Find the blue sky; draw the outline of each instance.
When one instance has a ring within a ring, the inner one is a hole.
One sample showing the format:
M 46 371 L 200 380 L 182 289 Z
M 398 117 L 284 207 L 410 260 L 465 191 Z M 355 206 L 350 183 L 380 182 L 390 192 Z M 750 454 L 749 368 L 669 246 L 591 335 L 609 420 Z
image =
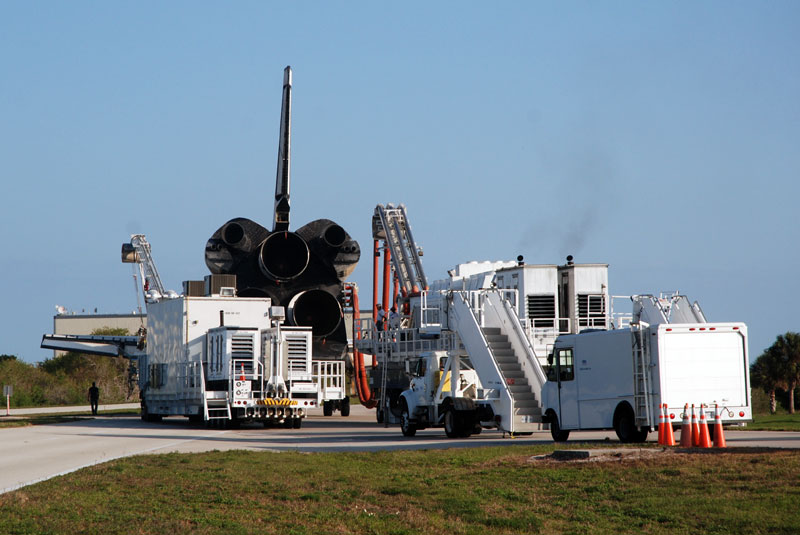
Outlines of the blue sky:
M 0 220 L 4 242 L 0 256 L 0 351 L 38 362 L 52 353 L 38 348 L 42 333 L 51 331 L 55 304 L 74 311 L 129 312 L 136 306 L 130 266 L 119 263 L 120 245 L 134 233 L 146 233 L 165 284 L 179 290 L 182 280 L 205 276 L 204 243 L 223 222 L 241 215 L 271 226 L 282 68 L 293 67 L 292 229 L 320 217 L 334 219 L 369 251 L 371 214 L 376 203 L 405 202 L 431 279 L 464 260 L 512 259 L 521 253 L 529 263 L 561 263 L 568 253 L 579 262 L 609 262 L 611 292 L 616 295 L 678 290 L 699 301 L 711 321 L 745 321 L 749 326 L 752 359 L 786 330 L 800 330 L 797 198 L 800 192 L 800 5 L 795 2 L 619 2 L 389 3 L 36 2 L 0 2 L 0 158 L 5 195 Z M 371 282 L 371 263 L 366 255 L 353 276 L 367 296 Z

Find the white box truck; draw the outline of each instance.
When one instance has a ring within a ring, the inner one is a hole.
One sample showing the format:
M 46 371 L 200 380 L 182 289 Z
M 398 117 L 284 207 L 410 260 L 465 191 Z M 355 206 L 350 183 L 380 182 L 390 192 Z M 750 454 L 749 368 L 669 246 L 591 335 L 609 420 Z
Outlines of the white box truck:
M 660 404 L 667 404 L 670 422 L 680 424 L 685 404 L 705 407 L 706 419 L 713 422 L 715 404 L 720 407 L 723 424 L 743 423 L 752 420 L 746 326 L 742 323 L 694 323 L 686 324 L 662 323 L 653 326 L 640 321 L 628 328 L 560 336 L 556 341 L 542 392 L 544 419 L 549 424 L 554 441 L 565 441 L 572 430 L 614 429 L 622 442 L 643 442 L 651 430 L 657 429 Z

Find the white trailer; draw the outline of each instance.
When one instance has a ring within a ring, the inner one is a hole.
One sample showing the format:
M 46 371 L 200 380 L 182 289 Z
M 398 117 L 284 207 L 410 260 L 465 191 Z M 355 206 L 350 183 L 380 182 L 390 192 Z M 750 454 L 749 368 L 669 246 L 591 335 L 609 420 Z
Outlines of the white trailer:
M 680 424 L 685 404 L 703 406 L 708 420 L 713 421 L 715 404 L 720 406 L 723 424 L 742 423 L 752 419 L 748 363 L 747 328 L 743 323 L 663 323 L 652 325 L 640 320 L 628 328 L 560 336 L 557 340 L 546 372 L 548 380 L 542 388 L 542 407 L 555 441 L 567 440 L 571 430 L 614 429 L 622 442 L 640 442 L 645 440 L 649 431 L 657 428 L 660 404 L 667 404 L 670 422 Z
M 279 423 L 298 428 L 309 410 L 317 406 L 318 387 L 314 380 L 311 347 L 311 327 L 283 327 L 283 307 L 272 307 L 270 299 L 214 296 L 204 297 L 181 297 L 148 303 L 148 334 L 146 355 L 140 357 L 140 382 L 142 418 L 149 421 L 172 415 L 184 415 L 193 420 L 232 425 L 248 421 L 259 421 L 266 425 Z

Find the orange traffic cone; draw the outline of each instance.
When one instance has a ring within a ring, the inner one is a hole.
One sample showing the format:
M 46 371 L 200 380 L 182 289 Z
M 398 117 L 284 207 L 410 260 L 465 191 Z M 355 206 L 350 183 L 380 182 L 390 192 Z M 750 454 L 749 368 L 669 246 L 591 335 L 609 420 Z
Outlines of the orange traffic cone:
M 680 446 L 684 448 L 689 448 L 693 447 L 692 426 L 689 420 L 689 409 L 688 404 L 685 404 L 682 421 L 681 432 Z
M 726 448 L 726 442 L 724 437 L 722 423 L 718 405 L 715 405 L 715 412 L 714 435 L 714 439 L 713 444 L 715 448 Z
M 700 441 L 700 431 L 694 404 L 692 404 L 691 409 L 691 418 L 692 430 L 693 446 L 698 448 Z
M 699 426 L 700 430 L 699 447 L 704 448 L 711 448 L 711 443 L 708 428 L 705 416 L 705 412 L 703 409 L 704 405 L 700 404 L 700 421 Z
M 665 404 L 660 404 L 659 407 L 660 411 L 658 429 L 658 445 L 664 445 L 664 432 L 665 408 Z
M 675 415 L 670 414 L 667 404 L 664 404 L 664 439 L 663 445 L 670 446 L 676 446 L 672 425 L 672 419 Z
M 241 370 L 240 381 L 245 381 L 245 375 L 243 363 L 241 363 Z

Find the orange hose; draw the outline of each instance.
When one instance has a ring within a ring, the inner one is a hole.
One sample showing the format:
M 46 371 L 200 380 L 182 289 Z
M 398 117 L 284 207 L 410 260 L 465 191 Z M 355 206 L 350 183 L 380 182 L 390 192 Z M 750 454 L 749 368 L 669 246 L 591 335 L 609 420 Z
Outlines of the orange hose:
M 370 388 L 368 379 L 364 363 L 363 353 L 356 348 L 354 343 L 353 351 L 354 365 L 354 380 L 360 403 L 368 408 L 374 408 L 378 402 Z M 355 339 L 361 339 L 361 331 L 357 327 L 357 320 L 360 319 L 360 315 L 357 290 L 355 286 L 349 286 L 351 291 L 353 308 L 353 333 Z

